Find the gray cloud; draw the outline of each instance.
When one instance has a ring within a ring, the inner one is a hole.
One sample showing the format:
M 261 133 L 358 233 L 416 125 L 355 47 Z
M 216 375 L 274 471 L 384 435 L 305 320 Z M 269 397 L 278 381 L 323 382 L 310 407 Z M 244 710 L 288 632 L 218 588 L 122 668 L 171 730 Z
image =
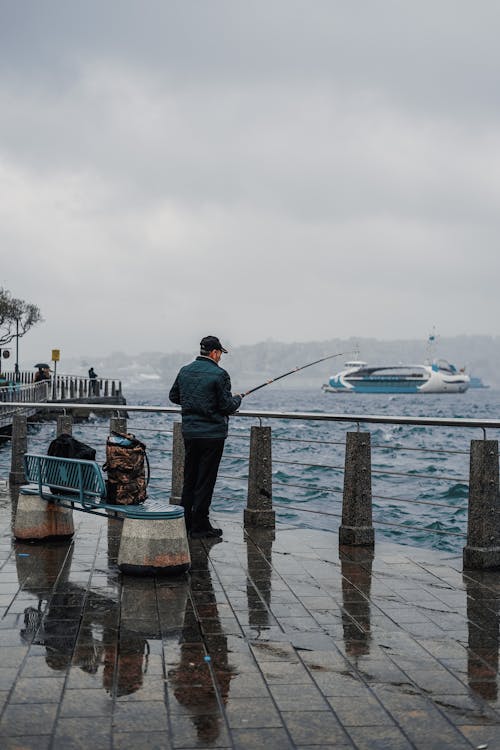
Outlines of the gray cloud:
M 175 2 L 0 2 L 0 282 L 16 295 L 39 303 L 47 321 L 22 342 L 26 356 L 37 357 L 58 345 L 64 353 L 187 349 L 209 330 L 240 345 L 270 338 L 288 341 L 355 336 L 425 337 L 434 323 L 445 336 L 463 333 L 496 334 L 499 224 L 497 205 L 500 183 L 498 101 L 494 94 L 499 66 L 497 3 L 451 2 L 404 4 L 393 2 Z

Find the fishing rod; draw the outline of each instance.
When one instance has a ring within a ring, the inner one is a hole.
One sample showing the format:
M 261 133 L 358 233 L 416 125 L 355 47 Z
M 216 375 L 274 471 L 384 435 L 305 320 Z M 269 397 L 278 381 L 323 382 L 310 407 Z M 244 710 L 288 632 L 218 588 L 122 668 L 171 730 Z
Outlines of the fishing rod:
M 344 356 L 347 354 L 352 354 L 352 352 L 345 352 L 341 353 L 331 354 L 317 360 L 291 370 L 259 385 L 241 394 L 241 395 L 245 397 L 254 392 L 276 381 L 294 373 L 317 364 L 329 359 L 337 357 Z

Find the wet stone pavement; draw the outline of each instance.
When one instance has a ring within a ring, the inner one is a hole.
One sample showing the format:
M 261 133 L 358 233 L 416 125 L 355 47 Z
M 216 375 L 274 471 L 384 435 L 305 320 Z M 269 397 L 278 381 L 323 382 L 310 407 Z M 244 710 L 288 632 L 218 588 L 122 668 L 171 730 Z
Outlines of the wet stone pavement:
M 8 491 L 0 496 L 0 710 L 0 747 L 4 750 L 89 748 L 93 750 L 211 748 L 293 748 L 321 750 L 341 747 L 374 750 L 500 748 L 500 708 L 498 684 L 500 573 L 462 574 L 460 557 L 377 542 L 374 550 L 337 549 L 337 534 L 279 526 L 276 531 L 245 531 L 233 514 L 216 518 L 224 530 L 223 542 L 192 541 L 192 573 L 180 578 L 137 578 L 120 576 L 115 564 L 121 523 L 75 512 L 76 535 L 71 543 L 19 544 L 11 539 L 11 498 Z

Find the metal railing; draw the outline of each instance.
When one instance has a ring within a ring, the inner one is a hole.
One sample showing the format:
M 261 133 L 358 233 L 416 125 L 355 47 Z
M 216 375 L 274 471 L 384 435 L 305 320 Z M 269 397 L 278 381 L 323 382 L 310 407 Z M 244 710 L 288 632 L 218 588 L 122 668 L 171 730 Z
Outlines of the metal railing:
M 122 397 L 122 384 L 120 380 L 115 378 L 98 378 L 93 379 L 77 375 L 65 375 L 61 374 L 52 377 L 47 381 L 50 385 L 49 399 L 60 400 L 117 397 Z M 18 373 L 12 372 L 3 372 L 1 376 L 11 384 L 7 387 L 23 387 L 35 384 L 35 372 L 22 371 Z M 36 401 L 36 396 L 32 396 L 32 401 Z
M 486 432 L 500 430 L 500 420 L 426 417 L 241 410 L 231 420 L 231 429 L 219 475 L 216 497 L 230 511 L 245 503 L 250 434 L 241 427 L 241 420 L 272 424 L 273 430 L 273 503 L 279 517 L 291 523 L 336 528 L 342 516 L 345 434 L 351 426 L 358 432 L 367 425 L 376 427 L 372 437 L 373 523 L 379 529 L 385 529 L 394 539 L 403 538 L 418 542 L 418 536 L 435 535 L 439 540 L 435 546 L 454 550 L 466 532 L 470 453 L 467 432 L 478 430 L 472 437 L 486 438 Z M 180 410 L 176 407 L 126 405 L 130 430 L 148 443 L 148 431 L 155 436 L 154 444 L 149 446 L 152 454 L 152 474 L 155 479 L 154 491 L 164 492 L 171 478 L 172 427 L 135 425 L 142 415 L 155 414 L 178 419 Z M 76 405 L 102 416 L 119 413 L 117 407 L 96 404 L 84 407 L 80 404 L 51 405 L 62 412 Z M 434 429 L 451 428 L 458 438 L 448 447 L 442 437 L 436 438 Z M 299 423 L 317 426 L 323 430 L 320 434 L 302 436 L 294 427 Z M 416 443 L 414 428 L 434 428 L 420 444 Z M 98 421 L 79 429 L 105 432 L 108 428 L 105 422 Z M 404 429 L 387 436 L 378 434 L 381 427 Z M 42 410 L 48 405 L 34 402 L 32 407 Z M 103 434 L 101 450 L 106 442 Z
M 30 416 L 36 413 L 38 407 L 33 406 L 34 402 L 42 402 L 44 406 L 49 397 L 49 382 L 45 382 L 33 383 L 26 385 L 12 384 L 0 387 L 0 428 L 9 426 L 12 422 L 12 418 L 14 414 L 22 413 Z

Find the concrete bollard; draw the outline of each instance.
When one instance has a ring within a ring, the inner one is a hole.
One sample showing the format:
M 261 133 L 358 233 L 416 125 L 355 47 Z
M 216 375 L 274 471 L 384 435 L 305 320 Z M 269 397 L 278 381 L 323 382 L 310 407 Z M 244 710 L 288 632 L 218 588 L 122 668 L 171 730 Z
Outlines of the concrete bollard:
M 345 468 L 344 479 L 342 518 L 342 523 L 339 529 L 339 545 L 369 546 L 374 544 L 374 531 L 372 523 L 371 465 L 371 438 L 370 433 L 351 432 L 347 433 L 346 440 Z
M 74 533 L 73 516 L 72 509 L 50 503 L 40 497 L 37 492 L 26 488 L 21 488 L 19 494 L 14 527 L 14 535 L 16 539 L 25 540 L 31 540 L 62 539 L 71 537 Z
M 118 556 L 118 566 L 122 572 L 131 575 L 179 575 L 189 570 L 191 561 L 184 519 L 184 513 L 181 507 L 170 506 L 172 511 L 172 518 L 152 519 L 133 519 L 128 517 L 124 519 Z
M 24 471 L 23 458 L 27 450 L 27 417 L 23 414 L 14 414 L 12 422 L 11 445 L 11 470 L 9 474 L 9 483 L 12 485 L 22 485 L 25 481 L 25 476 Z
M 62 434 L 67 434 L 72 435 L 73 419 L 71 415 L 57 415 L 57 424 L 56 433 L 58 438 Z
M 465 569 L 485 569 L 500 568 L 500 514 L 498 441 L 488 440 L 472 440 L 470 452 L 469 502 L 468 515 L 467 545 L 463 548 L 463 565 Z
M 127 421 L 126 417 L 122 417 L 112 416 L 110 419 L 110 432 L 116 432 L 122 434 L 127 434 Z
M 272 440 L 270 427 L 252 426 L 251 429 L 247 505 L 244 511 L 244 524 L 250 526 L 257 526 L 275 528 L 275 512 L 272 508 Z
M 172 476 L 170 502 L 172 504 L 180 504 L 182 496 L 184 473 L 184 461 L 185 453 L 181 422 L 174 422 L 173 427 L 172 467 Z

